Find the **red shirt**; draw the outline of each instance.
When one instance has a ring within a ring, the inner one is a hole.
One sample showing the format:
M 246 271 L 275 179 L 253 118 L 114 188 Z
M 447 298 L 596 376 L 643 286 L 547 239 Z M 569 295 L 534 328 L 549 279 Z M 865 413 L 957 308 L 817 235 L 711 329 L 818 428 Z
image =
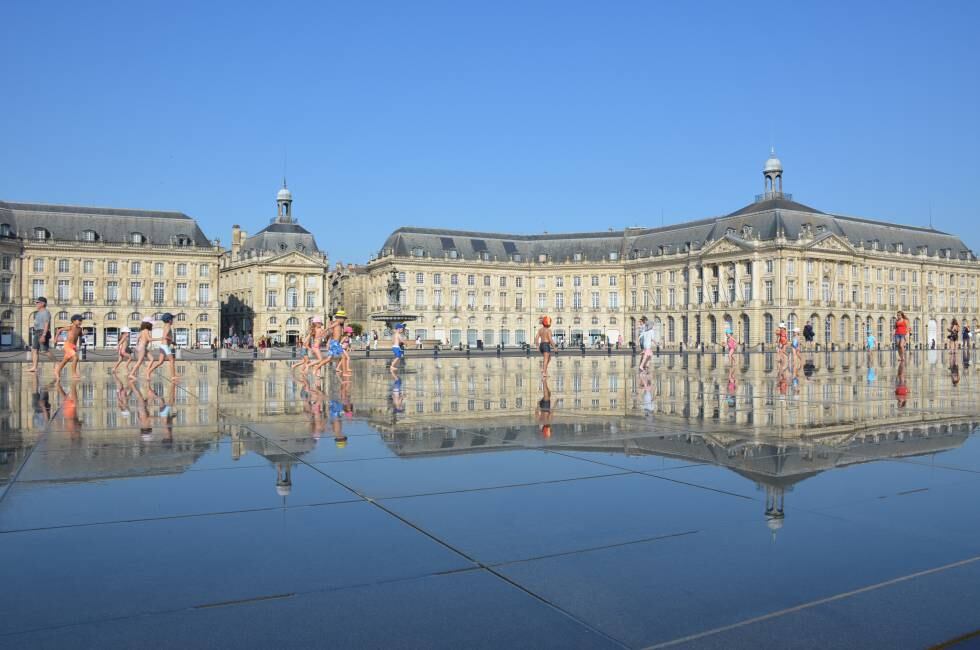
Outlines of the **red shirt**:
M 901 319 L 896 322 L 895 331 L 896 335 L 903 335 L 903 336 L 908 334 L 908 324 L 906 320 Z

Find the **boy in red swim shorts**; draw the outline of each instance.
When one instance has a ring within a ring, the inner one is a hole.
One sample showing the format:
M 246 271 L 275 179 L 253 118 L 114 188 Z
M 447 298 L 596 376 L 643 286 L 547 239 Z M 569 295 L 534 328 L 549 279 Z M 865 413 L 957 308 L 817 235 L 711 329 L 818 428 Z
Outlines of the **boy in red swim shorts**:
M 55 336 L 55 342 L 62 331 L 67 331 L 67 337 L 63 347 L 64 354 L 62 359 L 55 368 L 55 377 L 59 379 L 61 372 L 68 362 L 72 362 L 72 378 L 77 379 L 81 377 L 78 368 L 79 361 L 78 342 L 82 333 L 82 329 L 81 324 L 83 319 L 81 315 L 76 314 L 71 317 L 71 325 L 67 327 L 63 327 L 58 329 Z

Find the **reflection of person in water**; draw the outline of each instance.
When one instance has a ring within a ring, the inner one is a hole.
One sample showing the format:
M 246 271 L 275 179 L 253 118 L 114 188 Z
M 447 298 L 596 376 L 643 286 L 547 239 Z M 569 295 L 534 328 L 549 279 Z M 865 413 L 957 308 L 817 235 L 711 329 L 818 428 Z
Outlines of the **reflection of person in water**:
M 551 400 L 551 392 L 546 375 L 542 376 L 542 396 L 538 403 L 536 411 L 536 417 L 538 422 L 541 427 L 541 435 L 545 438 L 550 438 L 552 432 L 551 425 L 553 414 Z
M 157 416 L 164 426 L 164 437 L 161 442 L 168 443 L 173 443 L 173 424 L 175 417 L 174 407 L 176 402 L 176 382 L 169 382 L 167 385 L 167 394 L 165 399 L 150 388 L 154 399 L 158 400 L 161 406 Z
M 308 375 L 302 374 L 299 379 L 302 386 L 301 394 L 304 398 L 304 411 L 309 415 L 309 424 L 311 436 L 318 441 L 325 429 L 325 424 L 323 419 L 325 395 L 314 382 L 311 382 Z M 319 377 L 314 381 L 319 382 Z
M 140 433 L 144 440 L 149 440 L 153 435 L 152 420 L 149 411 L 149 405 L 140 388 L 135 379 L 130 378 L 129 386 L 132 394 L 135 398 L 137 402 L 137 416 Z
M 899 408 L 904 408 L 907 404 L 909 392 L 906 379 L 906 372 L 904 356 L 900 361 L 898 367 L 897 372 L 895 393 Z
M 67 432 L 72 439 L 77 439 L 81 433 L 81 421 L 78 417 L 77 410 L 77 382 L 72 382 L 70 388 L 70 392 L 66 391 L 63 387 L 60 381 L 51 382 L 58 390 L 61 397 L 59 410 Z
M 736 379 L 735 366 L 730 366 L 728 374 L 727 397 L 727 402 L 729 407 L 735 407 L 736 403 L 737 383 Z
M 956 350 L 951 350 L 949 358 L 950 365 L 949 367 L 952 384 L 955 386 L 959 384 L 960 380 L 960 373 Z
M 396 378 L 392 383 L 390 396 L 388 400 L 391 413 L 392 423 L 395 423 L 399 414 L 404 412 L 404 399 L 402 393 L 402 381 L 400 378 Z
M 329 400 L 329 413 L 331 429 L 337 448 L 342 448 L 346 447 L 348 439 L 343 433 L 342 419 L 344 416 L 344 410 L 342 402 L 338 400 Z
M 32 376 L 34 384 L 34 390 L 32 398 L 34 412 L 33 423 L 33 427 L 34 431 L 39 432 L 45 430 L 52 417 L 52 412 L 48 387 L 41 385 L 39 373 L 34 373 Z
M 650 418 L 654 415 L 655 406 L 651 376 L 649 372 L 644 371 L 639 374 L 640 381 L 640 385 L 642 392 L 642 406 L 645 417 Z

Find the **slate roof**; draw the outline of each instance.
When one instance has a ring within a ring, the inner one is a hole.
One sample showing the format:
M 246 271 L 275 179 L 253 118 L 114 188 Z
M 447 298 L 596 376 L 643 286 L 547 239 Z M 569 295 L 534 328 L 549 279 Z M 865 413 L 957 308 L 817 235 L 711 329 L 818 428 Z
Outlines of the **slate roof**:
M 958 236 L 936 230 L 827 213 L 785 198 L 776 198 L 750 204 L 727 215 L 655 228 L 630 228 L 625 230 L 587 233 L 550 233 L 530 235 L 491 233 L 408 227 L 398 228 L 387 238 L 380 252 L 382 256 L 391 253 L 399 257 L 417 256 L 412 251 L 421 251 L 425 257 L 443 259 L 453 251 L 462 259 L 479 259 L 482 254 L 498 260 L 513 259 L 514 254 L 521 255 L 520 261 L 536 261 L 539 254 L 547 254 L 552 261 L 570 261 L 577 252 L 584 261 L 609 260 L 609 253 L 616 253 L 620 259 L 652 256 L 689 250 L 696 251 L 708 242 L 720 239 L 733 229 L 735 234 L 746 239 L 772 240 L 781 235 L 789 240 L 798 239 L 808 225 L 810 235 L 817 237 L 825 232 L 835 234 L 849 241 L 852 246 L 870 248 L 876 240 L 880 251 L 895 251 L 900 244 L 905 252 L 916 252 L 923 246 L 930 256 L 949 248 L 952 258 L 976 259 L 972 251 Z
M 319 252 L 314 236 L 307 230 L 296 223 L 286 223 L 275 221 L 257 233 L 247 238 L 243 246 L 243 252 L 254 251 L 268 251 L 279 252 L 300 251 L 308 253 Z
M 31 238 L 35 227 L 44 227 L 50 232 L 53 239 L 60 241 L 76 241 L 81 239 L 81 233 L 86 230 L 95 230 L 100 240 L 110 243 L 128 243 L 132 232 L 142 233 L 149 244 L 168 245 L 178 236 L 186 236 L 198 246 L 208 247 L 212 245 L 195 220 L 184 213 L 176 212 L 9 202 L 0 201 L 0 224 L 9 224 L 13 232 L 22 237 Z

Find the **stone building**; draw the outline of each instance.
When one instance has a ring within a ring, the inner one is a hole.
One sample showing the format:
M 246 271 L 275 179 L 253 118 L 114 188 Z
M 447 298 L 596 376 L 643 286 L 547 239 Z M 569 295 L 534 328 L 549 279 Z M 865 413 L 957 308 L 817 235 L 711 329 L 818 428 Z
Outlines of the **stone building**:
M 368 327 L 369 317 L 368 301 L 365 292 L 367 275 L 368 271 L 366 266 L 362 265 L 338 263 L 328 276 L 329 286 L 329 313 L 333 313 L 342 307 L 347 313 L 351 322 L 358 323 Z
M 209 344 L 217 332 L 219 314 L 217 301 L 218 261 L 222 251 L 217 241 L 209 241 L 193 218 L 183 213 L 173 212 L 0 202 L 0 316 L 3 344 L 19 346 L 30 340 L 35 297 L 46 296 L 55 327 L 68 325 L 71 314 L 83 314 L 85 342 L 92 347 L 114 346 L 121 326 L 137 327 L 142 318 L 169 312 L 175 314 L 175 337 L 178 347 Z
M 898 309 L 909 315 L 912 343 L 942 345 L 944 331 L 954 317 L 976 328 L 980 267 L 974 254 L 958 236 L 934 230 L 832 214 L 801 204 L 782 191 L 783 164 L 772 154 L 763 168 L 764 191 L 753 202 L 724 216 L 660 227 L 589 233 L 521 235 L 404 227 L 390 234 L 360 280 L 370 313 L 384 308 L 386 278 L 394 267 L 403 285 L 403 307 L 420 315 L 412 335 L 452 343 L 516 345 L 532 338 L 540 314 L 551 314 L 556 338 L 571 345 L 633 340 L 640 316 L 651 318 L 666 347 L 722 343 L 727 325 L 747 347 L 772 342 L 779 321 L 800 329 L 809 320 L 820 344 L 860 345 L 869 330 L 887 345 Z
M 327 309 L 327 281 L 328 257 L 317 245 L 313 235 L 299 224 L 293 215 L 291 191 L 284 184 L 277 194 L 277 215 L 268 226 L 251 237 L 237 225 L 233 226 L 231 246 L 221 259 L 220 280 L 220 294 L 222 319 L 221 336 L 252 334 L 257 338 L 266 336 L 274 343 L 293 344 L 306 329 L 313 316 L 324 316 Z

